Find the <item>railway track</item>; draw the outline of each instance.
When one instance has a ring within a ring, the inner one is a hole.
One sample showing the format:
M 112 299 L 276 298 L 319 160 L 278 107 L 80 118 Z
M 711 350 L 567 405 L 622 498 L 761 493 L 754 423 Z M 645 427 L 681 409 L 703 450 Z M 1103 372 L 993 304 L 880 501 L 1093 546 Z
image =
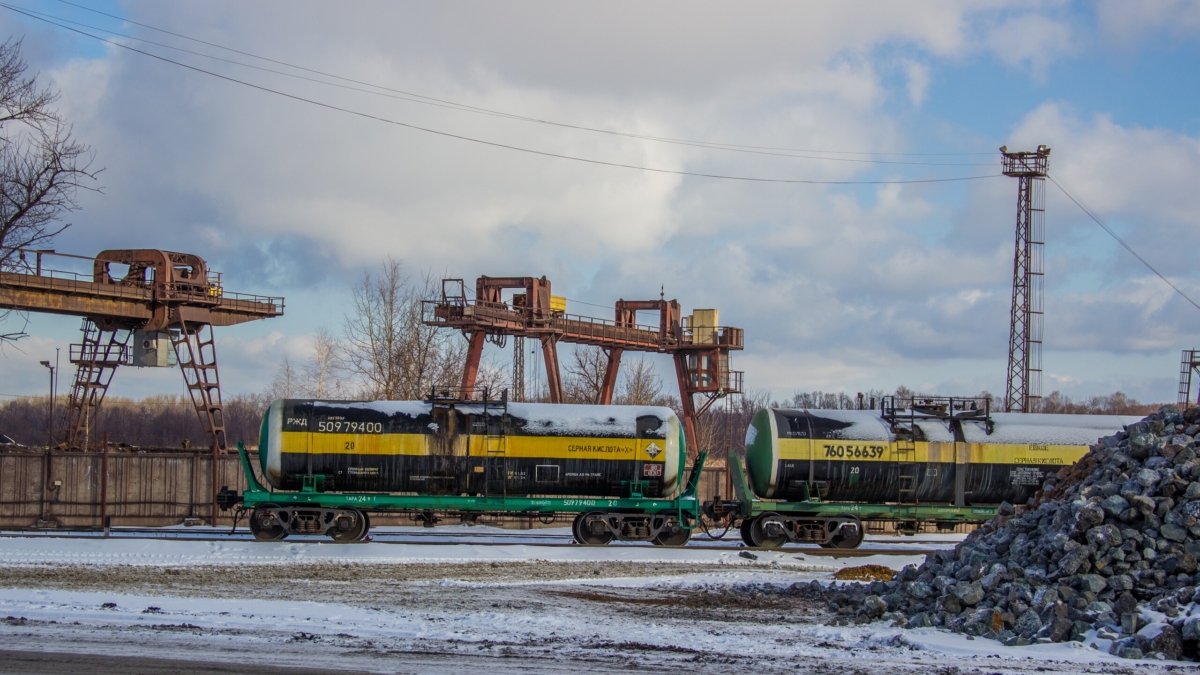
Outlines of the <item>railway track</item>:
M 519 531 L 480 533 L 456 531 L 452 532 L 381 532 L 372 532 L 369 543 L 397 545 L 438 546 L 470 545 L 475 546 L 510 546 L 519 545 L 550 548 L 578 546 L 569 534 L 557 533 L 538 534 L 534 531 Z M 0 531 L 0 538 L 30 537 L 34 538 L 79 539 L 160 540 L 210 542 L 249 542 L 255 540 L 248 531 L 242 530 L 217 534 L 211 529 L 200 530 L 151 528 L 121 528 L 110 531 L 107 537 L 100 530 L 18 530 Z M 806 545 L 794 545 L 779 549 L 747 547 L 734 537 L 718 539 L 701 536 L 692 539 L 685 548 L 692 550 L 732 550 L 756 552 L 779 551 L 826 557 L 865 557 L 875 555 L 926 555 L 936 549 L 926 547 L 931 544 L 948 544 L 953 542 L 913 540 L 896 542 L 904 545 L 884 548 L 830 549 Z M 287 542 L 324 546 L 333 545 L 346 545 L 321 537 L 290 537 Z M 618 543 L 611 546 L 651 546 L 643 543 Z

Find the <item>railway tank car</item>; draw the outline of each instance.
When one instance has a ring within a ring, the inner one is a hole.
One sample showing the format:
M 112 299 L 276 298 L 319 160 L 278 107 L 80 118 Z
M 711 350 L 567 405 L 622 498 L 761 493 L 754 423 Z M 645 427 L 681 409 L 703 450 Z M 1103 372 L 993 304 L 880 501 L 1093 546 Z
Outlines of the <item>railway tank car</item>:
M 937 515 L 987 514 L 973 521 L 986 520 L 994 511 L 1001 502 L 1022 504 L 1039 489 L 1048 475 L 1079 460 L 1100 437 L 1112 434 L 1141 418 L 1128 416 L 992 413 L 983 407 L 947 399 L 936 402 L 872 410 L 761 409 L 752 417 L 745 438 L 745 479 L 755 510 L 743 512 L 742 535 L 749 545 L 768 547 L 803 541 L 850 549 L 863 541 L 861 518 L 898 521 L 937 520 Z
M 671 409 L 662 407 L 457 401 L 449 404 L 427 401 L 382 401 L 360 402 L 282 399 L 274 402 L 264 414 L 259 436 L 259 464 L 274 501 L 255 504 L 249 527 L 261 539 L 280 539 L 291 533 L 328 534 L 339 540 L 363 539 L 369 524 L 366 511 L 419 511 L 431 504 L 451 510 L 546 513 L 556 505 L 577 511 L 589 505 L 612 505 L 632 497 L 662 513 L 680 491 L 686 451 L 681 423 Z M 613 538 L 647 540 L 672 546 L 687 540 L 688 532 L 680 526 L 683 516 L 647 518 L 645 514 L 613 514 L 581 511 L 574 526 L 581 543 L 606 543 Z M 304 509 L 283 504 L 308 500 Z M 557 500 L 515 498 L 553 495 Z

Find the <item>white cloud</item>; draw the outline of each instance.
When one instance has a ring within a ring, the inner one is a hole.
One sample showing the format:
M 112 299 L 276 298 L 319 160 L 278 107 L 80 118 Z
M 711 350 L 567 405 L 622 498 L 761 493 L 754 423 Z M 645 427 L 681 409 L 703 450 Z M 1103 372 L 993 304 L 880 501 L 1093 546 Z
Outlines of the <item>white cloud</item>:
M 312 322 L 338 323 L 342 310 L 337 289 L 387 254 L 434 274 L 548 274 L 559 292 L 608 305 L 617 297 L 656 297 L 660 284 L 689 307 L 720 307 L 724 321 L 745 327 L 752 349 L 735 358 L 750 373 L 749 384 L 777 390 L 859 387 L 877 377 L 969 388 L 990 381 L 985 369 L 1005 357 L 1011 272 L 1014 184 L 1002 178 L 965 186 L 826 187 L 722 182 L 580 164 L 486 147 L 315 108 L 114 51 L 103 59 L 70 62 L 52 71 L 78 135 L 94 145 L 105 171 L 105 196 L 85 196 L 85 218 L 63 241 L 81 252 L 134 244 L 193 251 L 222 263 L 230 289 L 267 292 L 277 283 L 289 296 L 291 324 L 219 335 L 224 382 L 230 390 L 262 391 L 283 354 L 307 354 Z M 800 148 L 906 152 L 914 141 L 904 120 L 887 111 L 896 94 L 926 108 L 937 65 L 984 53 L 1038 76 L 1082 42 L 1055 5 L 995 1 L 928 4 L 584 5 L 411 5 L 367 3 L 337 9 L 288 3 L 132 3 L 128 11 L 134 19 L 399 89 L 530 116 L 653 135 Z M 1163 130 L 1122 127 L 1101 116 L 1082 120 L 1052 102 L 1027 115 L 1008 144 L 1053 144 L 1052 166 L 1104 215 L 1149 214 L 1137 234 L 1168 250 L 1172 226 L 1195 225 L 1196 139 Z M 464 113 L 245 72 L 239 76 L 383 117 L 550 152 L 689 171 L 844 180 L 866 175 L 862 164 L 704 151 Z M 1093 250 L 1067 254 L 1061 244 L 1068 205 L 1052 195 L 1048 254 L 1065 256 L 1049 278 L 1048 348 L 1158 351 L 1194 327 L 1127 267 L 1092 295 L 1063 285 L 1097 264 Z M 1184 275 L 1183 251 L 1166 251 L 1167 268 Z M 1110 316 L 1126 317 L 1132 327 L 1119 333 L 1103 328 Z M 946 359 L 974 364 L 955 374 Z M 1086 337 L 1061 339 L 1065 327 Z
M 907 90 L 910 101 L 914 107 L 920 107 L 926 98 L 931 79 L 930 71 L 927 65 L 914 61 L 908 61 L 904 66 L 907 78 Z
M 1140 0 L 1136 2 L 1121 0 L 1099 0 L 1096 4 L 1097 26 L 1102 37 L 1116 46 L 1128 48 L 1145 39 L 1154 31 L 1163 31 L 1176 38 L 1195 37 L 1200 31 L 1200 0 Z

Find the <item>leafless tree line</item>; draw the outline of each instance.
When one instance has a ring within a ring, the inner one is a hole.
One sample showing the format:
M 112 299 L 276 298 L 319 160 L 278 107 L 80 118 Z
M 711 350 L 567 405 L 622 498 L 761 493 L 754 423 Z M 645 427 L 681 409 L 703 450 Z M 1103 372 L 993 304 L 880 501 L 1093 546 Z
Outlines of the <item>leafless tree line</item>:
M 89 433 L 92 443 L 99 443 L 107 433 L 113 442 L 147 449 L 193 447 L 208 448 L 208 441 L 188 396 L 158 395 L 137 400 L 119 397 L 107 397 L 96 425 Z M 48 396 L 15 399 L 0 404 L 0 433 L 25 446 L 45 447 L 48 439 L 50 406 Z M 236 395 L 225 397 L 223 401 L 228 442 L 243 442 L 249 446 L 257 446 L 262 414 L 270 401 L 264 395 Z M 67 396 L 59 396 L 55 403 L 55 440 L 61 440 L 66 421 Z

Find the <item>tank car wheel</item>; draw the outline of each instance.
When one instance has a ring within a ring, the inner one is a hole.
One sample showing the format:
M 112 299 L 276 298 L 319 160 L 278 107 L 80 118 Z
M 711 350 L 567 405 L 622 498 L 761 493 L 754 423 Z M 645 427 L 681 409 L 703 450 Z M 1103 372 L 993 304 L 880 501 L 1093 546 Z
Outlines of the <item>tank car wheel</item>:
M 754 547 L 755 545 L 751 536 L 751 530 L 753 523 L 753 518 L 746 518 L 741 521 L 740 528 L 741 539 L 746 546 L 750 547 Z
M 773 517 L 778 517 L 777 514 L 770 513 L 761 515 L 754 519 L 750 531 L 750 537 L 756 547 L 773 549 L 782 547 L 788 540 L 786 533 L 782 532 L 776 535 L 772 535 L 767 532 L 765 525 L 772 520 Z
M 268 509 L 277 507 L 273 504 L 267 504 L 255 508 L 251 514 L 248 526 L 255 539 L 261 541 L 278 541 L 286 538 L 288 534 L 283 525 L 277 522 L 269 513 Z M 263 516 L 269 516 L 274 525 L 263 526 L 262 522 Z
M 691 530 L 680 527 L 678 532 L 673 534 L 666 529 L 660 532 L 651 542 L 657 546 L 678 547 L 685 546 L 690 539 L 693 530 Z
M 601 517 L 605 514 L 598 512 L 587 512 L 576 517 L 572 526 L 572 532 L 575 540 L 579 545 L 594 546 L 599 546 L 606 545 L 612 541 L 613 537 L 612 533 L 606 529 L 603 533 L 598 534 L 588 531 L 584 526 L 585 521 L 590 517 Z
M 823 546 L 828 548 L 843 549 L 857 549 L 861 544 L 866 534 L 861 521 L 856 518 L 849 517 L 852 522 L 856 525 L 856 534 L 850 535 L 844 535 L 840 532 L 833 537 L 829 543 Z
M 330 535 L 334 541 L 344 543 L 360 541 L 365 538 L 369 527 L 369 521 L 364 511 L 351 510 L 346 513 L 352 517 L 350 522 L 344 530 L 338 527 L 345 516 L 339 517 L 337 525 L 330 530 Z

